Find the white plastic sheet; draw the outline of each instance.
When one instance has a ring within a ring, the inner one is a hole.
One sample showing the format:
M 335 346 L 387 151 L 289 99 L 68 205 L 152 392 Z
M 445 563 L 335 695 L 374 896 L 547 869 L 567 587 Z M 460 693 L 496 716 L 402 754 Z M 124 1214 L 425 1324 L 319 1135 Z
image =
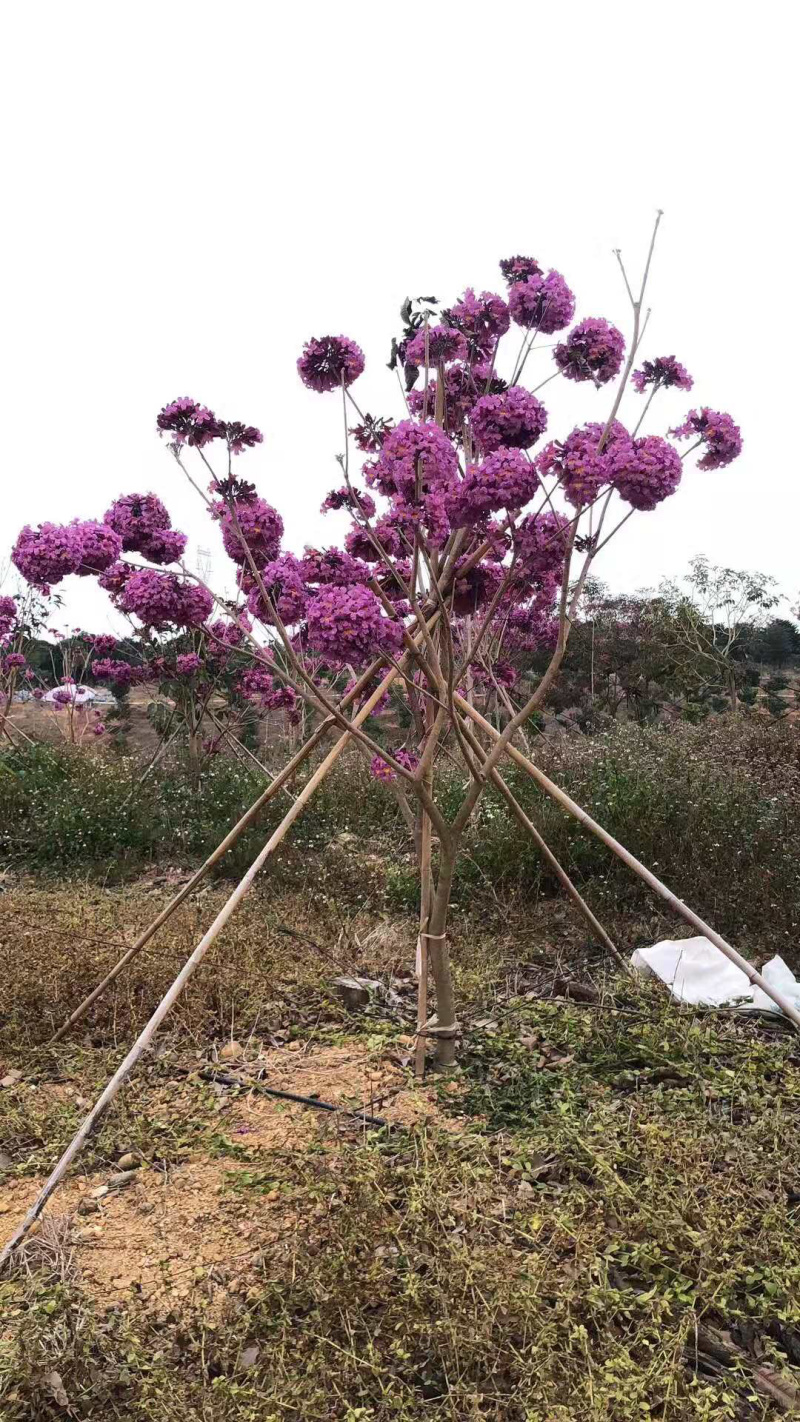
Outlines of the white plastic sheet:
M 766 993 L 750 984 L 745 973 L 728 960 L 725 955 L 703 936 L 677 940 L 665 940 L 647 948 L 635 950 L 631 958 L 631 964 L 635 971 L 656 976 L 667 985 L 676 1000 L 693 1005 L 718 1006 L 739 1006 L 744 1010 L 781 1011 Z M 782 958 L 777 955 L 761 968 L 762 975 L 769 984 L 779 990 L 800 1009 L 800 984 Z

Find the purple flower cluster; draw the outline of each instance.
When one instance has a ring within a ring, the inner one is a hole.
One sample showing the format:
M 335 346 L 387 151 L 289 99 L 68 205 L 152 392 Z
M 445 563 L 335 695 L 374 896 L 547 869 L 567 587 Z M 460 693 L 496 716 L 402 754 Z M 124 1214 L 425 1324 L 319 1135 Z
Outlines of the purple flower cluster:
M 345 549 L 356 559 L 369 563 L 374 563 L 380 560 L 381 554 L 375 542 L 393 559 L 401 559 L 409 552 L 396 519 L 389 513 L 376 520 L 372 530 L 373 538 L 358 524 L 354 524 L 345 539 Z
M 118 643 L 117 638 L 109 634 L 98 634 L 88 638 L 91 645 L 92 652 L 102 657 L 111 655 L 117 648 Z
M 506 382 L 496 375 L 488 363 L 482 362 L 475 365 L 455 363 L 447 367 L 444 372 L 444 422 L 448 432 L 456 438 L 461 438 L 463 424 L 482 395 L 501 393 L 506 387 Z M 419 418 L 424 416 L 426 404 L 428 416 L 432 417 L 436 409 L 436 395 L 439 381 L 432 380 L 428 382 L 427 397 L 423 388 L 413 389 L 408 396 L 408 403 L 411 413 Z
M 26 581 L 40 588 L 57 583 L 70 573 L 74 573 L 82 560 L 82 543 L 75 524 L 61 526 L 46 521 L 35 530 L 26 525 L 19 534 L 11 554 L 12 561 Z
M 489 603 L 502 584 L 505 574 L 501 564 L 487 559 L 468 568 L 468 559 L 465 555 L 457 561 L 455 566 L 451 594 L 453 611 L 458 616 L 471 616 L 483 606 Z
M 308 602 L 307 613 L 308 641 L 311 648 L 323 655 L 333 664 L 361 663 L 381 650 L 395 652 L 402 642 L 402 626 L 384 616 L 378 599 L 372 591 L 361 585 L 350 587 L 324 587 Z
M 312 584 L 344 586 L 359 583 L 367 584 L 372 576 L 371 570 L 360 560 L 354 558 L 347 552 L 332 547 L 326 550 L 318 550 L 307 547 L 300 564 L 302 575 L 307 583 Z
M 196 584 L 182 581 L 175 575 L 151 569 L 141 569 L 133 572 L 127 579 L 118 599 L 121 610 L 138 617 L 145 626 L 160 629 L 171 625 L 187 627 L 200 627 L 209 616 L 213 605 L 211 594 L 204 588 Z
M 668 388 L 673 387 L 688 391 L 693 387 L 693 378 L 674 355 L 651 360 L 645 361 L 641 369 L 634 372 L 632 376 L 632 384 L 639 393 L 643 393 L 647 386 L 651 386 Z
M 116 531 L 122 541 L 122 550 L 139 552 L 150 561 L 162 565 L 178 561 L 183 554 L 187 541 L 185 535 L 171 528 L 170 516 L 165 506 L 156 495 L 150 493 L 125 495 L 114 501 L 104 516 L 104 522 Z
M 275 684 L 274 677 L 267 671 L 259 667 L 252 667 L 243 671 L 238 684 L 239 693 L 249 700 L 260 701 L 262 705 L 266 705 L 266 699 L 273 691 Z
M 15 598 L 10 596 L 0 595 L 0 636 L 5 636 L 10 632 L 16 620 L 17 614 L 17 606 Z
M 21 670 L 27 666 L 24 654 L 11 652 L 5 655 L 2 660 L 2 669 L 6 672 Z
M 76 521 L 72 526 L 79 534 L 81 557 L 74 571 L 80 576 L 95 575 L 104 572 L 117 561 L 122 551 L 122 541 L 118 534 L 105 523 L 86 521 L 80 523 Z
M 502 273 L 508 285 L 512 286 L 529 278 L 543 275 L 543 270 L 537 261 L 530 257 L 518 255 L 507 259 L 502 259 L 499 264 Z
M 238 455 L 247 448 L 251 448 L 258 444 L 263 442 L 263 433 L 256 428 L 238 421 L 218 421 L 221 438 L 224 437 L 232 454 Z
M 250 557 L 257 566 L 261 567 L 278 556 L 284 528 L 283 521 L 275 509 L 261 497 L 235 499 L 231 507 L 222 501 L 215 506 L 215 512 L 220 518 L 223 543 L 226 553 L 236 563 L 250 567 Z
M 118 596 L 124 588 L 128 580 L 137 569 L 133 565 L 122 560 L 113 565 L 105 572 L 98 577 L 98 585 L 114 597 Z
M 544 405 L 532 394 L 521 386 L 511 386 L 501 394 L 485 395 L 478 400 L 471 413 L 470 424 L 476 444 L 483 453 L 492 453 L 502 446 L 514 448 L 529 448 L 541 437 L 547 426 L 547 412 Z
M 219 437 L 219 423 L 213 413 L 206 407 L 188 397 L 181 397 L 166 405 L 158 414 L 156 423 L 159 434 L 170 433 L 174 436 L 176 443 L 198 447 L 202 447 Z
M 134 677 L 134 667 L 126 661 L 107 658 L 100 658 L 92 662 L 92 674 L 98 680 L 106 680 L 120 686 L 130 685 Z
M 351 385 L 364 370 L 365 362 L 363 352 L 355 342 L 343 336 L 327 336 L 320 338 L 311 338 L 304 346 L 302 355 L 298 358 L 297 367 L 301 380 L 307 388 L 320 392 L 324 392 Z
M 385 783 L 390 783 L 397 779 L 397 773 L 380 754 L 373 757 L 370 766 L 370 773 L 373 778 Z
M 602 318 L 586 318 L 572 329 L 564 342 L 556 346 L 553 357 L 565 378 L 577 381 L 592 380 L 598 385 L 605 384 L 616 376 L 621 368 L 625 347 L 624 337 L 618 329 Z
M 615 472 L 614 485 L 620 496 L 638 510 L 650 511 L 676 490 L 681 479 L 682 465 L 677 451 L 663 438 L 656 436 L 647 436 L 631 442 L 631 457 Z
M 473 361 L 486 359 L 491 356 L 500 337 L 508 331 L 510 322 L 509 306 L 499 295 L 484 291 L 478 297 L 472 288 L 467 288 L 463 295 L 455 305 L 444 312 L 445 320 L 466 338 L 468 358 Z
M 178 655 L 175 662 L 175 670 L 178 677 L 191 677 L 197 674 L 201 670 L 202 664 L 202 658 L 196 653 L 195 652 Z
M 262 583 L 281 621 L 287 625 L 297 624 L 305 615 L 308 596 L 301 561 L 289 552 L 284 554 L 266 564 L 261 573 Z M 248 598 L 248 608 L 256 619 L 267 625 L 274 624 L 274 616 L 269 606 L 265 604 L 260 588 L 256 585 L 251 587 Z
M 540 585 L 549 584 L 552 579 L 560 580 L 565 560 L 570 520 L 563 515 L 547 511 L 534 515 L 530 515 L 519 523 L 514 531 L 514 545 L 516 553 L 516 579 L 527 585 L 535 584 Z
M 501 447 L 488 456 L 481 464 L 468 465 L 465 476 L 449 501 L 450 518 L 454 526 L 461 527 L 483 520 L 487 515 L 500 509 L 517 510 L 525 506 L 533 496 L 539 483 L 539 478 L 535 467 L 519 449 Z
M 682 425 L 669 432 L 680 438 L 694 436 L 706 446 L 706 453 L 698 460 L 698 469 L 711 470 L 727 466 L 740 454 L 743 444 L 740 430 L 729 414 L 703 407 L 700 411 L 690 411 Z
M 376 504 L 369 494 L 344 486 L 338 489 L 330 491 L 321 505 L 321 512 L 337 511 L 343 508 L 351 509 L 355 513 L 361 512 L 366 518 L 372 518 L 376 511 Z
M 604 488 L 611 484 L 621 463 L 630 457 L 630 437 L 620 422 L 614 422 L 601 452 L 599 446 L 605 427 L 598 423 L 589 423 L 575 430 L 562 442 L 555 441 L 546 447 L 538 457 L 536 465 L 542 474 L 552 473 L 559 479 L 565 498 L 576 507 L 582 507 L 592 502 Z
M 367 413 L 361 423 L 349 429 L 348 433 L 352 435 L 358 448 L 365 452 L 377 453 L 383 444 L 386 435 L 393 426 L 394 421 L 380 417 L 374 417 Z
M 249 618 L 242 614 L 235 622 L 227 622 L 221 618 L 207 624 L 206 630 L 214 642 L 213 652 L 217 652 L 219 649 L 217 644 L 222 643 L 226 646 L 232 648 L 239 647 L 244 640 L 250 625 Z
M 467 359 L 467 342 L 460 330 L 441 325 L 419 329 L 417 333 L 407 344 L 405 352 L 405 363 L 419 367 L 426 366 L 432 367 L 446 364 L 453 361 Z
M 457 475 L 458 463 L 456 453 L 446 434 L 432 421 L 422 423 L 406 420 L 399 423 L 387 436 L 378 460 L 366 470 L 367 482 L 388 497 L 399 495 L 411 504 L 418 494 L 424 495 L 438 488 L 446 488 Z
M 547 276 L 533 275 L 515 282 L 511 287 L 509 295 L 509 309 L 515 323 L 527 329 L 552 334 L 568 326 L 574 315 L 575 298 L 562 275 L 555 271 L 550 271 Z
M 397 779 L 397 773 L 381 755 L 377 755 L 371 760 L 370 771 L 372 777 L 385 783 L 390 783 Z M 413 773 L 419 764 L 418 757 L 404 747 L 392 752 L 394 760 L 408 771 Z
M 263 441 L 263 435 L 257 428 L 238 421 L 219 421 L 211 410 L 188 397 L 181 397 L 162 408 L 157 417 L 157 427 L 159 434 L 170 433 L 174 435 L 175 443 L 201 448 L 217 439 L 224 440 L 232 453 L 237 454 Z

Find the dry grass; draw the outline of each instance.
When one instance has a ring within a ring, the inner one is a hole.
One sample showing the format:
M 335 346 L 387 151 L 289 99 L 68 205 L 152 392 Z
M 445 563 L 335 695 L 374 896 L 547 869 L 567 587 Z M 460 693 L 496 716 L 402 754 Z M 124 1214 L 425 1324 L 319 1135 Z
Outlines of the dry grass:
M 776 1395 L 800 1384 L 800 1256 L 796 1231 L 800 1198 L 800 1056 L 791 1033 L 671 1008 L 653 987 L 612 979 L 563 905 L 545 901 L 524 917 L 457 914 L 454 941 L 467 1036 L 459 1070 L 419 1091 L 407 1080 L 414 988 L 404 979 L 413 951 L 413 914 L 378 917 L 329 893 L 308 903 L 269 884 L 249 899 L 188 993 L 164 1039 L 116 1103 L 48 1213 L 58 1224 L 35 1236 L 0 1291 L 0 1417 L 6 1422 L 64 1416 L 158 1422 L 491 1422 L 568 1422 L 579 1419 L 727 1422 L 787 1415 Z M 0 1148 L 11 1163 L 0 1193 L 3 1233 L 9 1230 L 225 893 L 218 883 L 180 914 L 73 1041 L 45 1050 L 44 1038 L 170 891 L 153 877 L 123 888 L 15 883 L 5 894 L 0 973 L 7 988 L 0 1065 L 23 1075 L 0 1093 Z M 198 1074 L 233 1035 L 245 1050 L 226 1070 L 381 1115 L 396 1127 L 366 1131 L 350 1118 L 280 1104 L 246 1089 L 217 1088 Z M 328 985 L 342 969 L 391 981 L 401 1001 L 348 1015 Z M 135 1182 L 85 1216 L 74 1211 L 132 1150 L 140 1164 Z M 592 981 L 595 999 L 587 1004 L 552 997 L 563 975 Z M 631 943 L 658 934 L 658 919 L 616 922 Z

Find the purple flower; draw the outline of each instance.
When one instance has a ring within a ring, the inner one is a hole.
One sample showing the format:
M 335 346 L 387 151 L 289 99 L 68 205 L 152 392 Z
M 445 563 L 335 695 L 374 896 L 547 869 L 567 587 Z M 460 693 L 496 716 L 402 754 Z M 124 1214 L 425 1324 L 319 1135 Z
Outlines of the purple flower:
M 681 479 L 682 465 L 677 451 L 663 438 L 656 436 L 646 436 L 632 442 L 630 457 L 614 474 L 614 485 L 621 497 L 636 509 L 646 511 L 653 509 L 676 490 Z
M 2 667 L 4 671 L 9 672 L 26 668 L 26 660 L 24 655 L 12 652 L 7 654 L 2 661 Z
M 202 667 L 202 661 L 199 655 L 193 652 L 191 653 L 181 654 L 176 657 L 175 666 L 176 674 L 180 677 L 190 677 L 195 675 Z
M 534 258 L 522 256 L 515 256 L 510 258 L 501 260 L 499 264 L 501 272 L 510 287 L 531 277 L 543 276 L 542 268 Z
M 206 589 L 196 584 L 181 581 L 176 575 L 151 569 L 135 570 L 127 579 L 119 597 L 119 605 L 122 611 L 138 616 L 145 626 L 161 629 L 171 625 L 187 627 L 202 626 L 212 610 L 213 602 L 211 595 Z
M 286 709 L 291 711 L 295 707 L 297 700 L 296 693 L 292 687 L 284 685 L 277 687 L 263 699 L 263 703 L 268 710 Z
M 284 528 L 283 521 L 275 509 L 262 498 L 234 499 L 232 508 L 223 502 L 216 505 L 216 511 L 220 517 L 223 543 L 228 556 L 236 563 L 249 566 L 248 550 L 255 564 L 261 567 L 278 556 Z
M 468 417 L 478 400 L 484 395 L 501 393 L 506 387 L 506 382 L 496 375 L 489 364 L 484 362 L 474 365 L 455 363 L 447 367 L 444 373 L 445 406 L 444 421 L 447 431 L 454 438 L 461 440 L 464 420 Z M 427 397 L 424 388 L 413 389 L 408 396 L 408 405 L 412 414 L 422 419 L 427 401 L 427 411 L 429 418 L 435 414 L 438 381 L 432 380 L 428 382 Z
M 113 565 L 105 572 L 98 577 L 98 585 L 114 597 L 121 593 L 128 580 L 136 570 L 133 565 L 122 560 Z
M 400 623 L 391 621 L 383 615 L 380 602 L 372 591 L 361 585 L 345 587 L 323 587 L 309 602 L 306 613 L 309 646 L 335 664 L 359 663 L 367 660 L 381 650 L 397 650 L 402 640 L 402 629 Z
M 458 616 L 468 616 L 474 614 L 481 607 L 489 603 L 501 585 L 505 575 L 505 571 L 500 563 L 488 559 L 465 570 L 468 557 L 461 557 L 455 564 L 452 588 L 452 604 L 454 613 Z
M 643 393 L 648 385 L 665 388 L 674 387 L 689 391 L 695 382 L 684 366 L 672 355 L 644 362 L 642 368 L 633 373 L 632 384 L 639 393 Z
M 457 527 L 481 520 L 488 514 L 502 509 L 515 510 L 523 507 L 533 496 L 540 481 L 535 467 L 519 449 L 501 447 L 488 456 L 481 464 L 468 465 L 464 479 L 449 500 L 450 521 Z
M 530 515 L 519 523 L 513 534 L 516 555 L 515 582 L 521 582 L 526 586 L 541 585 L 556 576 L 560 582 L 565 560 L 570 521 L 566 516 L 547 511 L 534 515 Z
M 550 271 L 546 277 L 534 275 L 515 283 L 511 288 L 509 296 L 509 309 L 515 323 L 528 329 L 552 334 L 566 327 L 574 317 L 575 297 L 562 276 L 557 271 Z
M 105 514 L 103 521 L 121 537 L 123 551 L 141 551 L 143 543 L 170 529 L 171 521 L 166 507 L 156 495 L 150 493 L 124 495 L 115 500 Z
M 162 408 L 157 417 L 157 428 L 160 435 L 166 432 L 173 434 L 177 444 L 186 444 L 196 447 L 202 447 L 215 439 L 220 437 L 222 433 L 220 423 L 209 409 L 188 397 L 181 397 Z
M 106 728 L 105 724 L 101 722 L 97 722 L 92 728 L 92 733 L 96 736 L 100 737 L 106 733 Z
M 508 306 L 500 296 L 490 292 L 482 292 L 478 297 L 472 288 L 468 288 L 455 305 L 443 313 L 446 321 L 465 336 L 467 344 L 467 355 L 470 360 L 485 359 L 491 356 L 500 337 L 509 330 L 510 318 Z
M 264 669 L 259 667 L 251 667 L 242 672 L 238 685 L 239 693 L 248 700 L 257 701 L 266 706 L 267 699 L 273 691 L 275 684 L 274 677 Z
M 94 575 L 104 572 L 117 561 L 122 551 L 122 539 L 108 524 L 91 521 L 80 522 L 76 520 L 71 526 L 75 529 L 79 539 L 81 555 L 75 571 L 79 576 Z
M 372 537 L 360 524 L 355 524 L 345 538 L 345 549 L 356 559 L 370 563 L 378 562 L 381 555 L 376 543 L 393 559 L 401 559 L 409 552 L 396 522 L 389 513 L 376 521 L 372 529 Z
M 407 420 L 400 422 L 387 436 L 377 462 L 366 470 L 367 482 L 386 496 L 400 494 L 408 503 L 438 487 L 448 486 L 457 475 L 458 463 L 456 453 L 446 434 L 432 421 L 422 423 Z
M 322 551 L 307 547 L 300 565 L 303 578 L 308 584 L 315 584 L 345 586 L 356 583 L 368 583 L 372 575 L 371 570 L 362 562 L 352 557 L 348 552 L 333 548 Z
M 292 553 L 286 553 L 266 564 L 261 573 L 261 579 L 269 598 L 283 623 L 289 625 L 298 623 L 305 615 L 308 598 L 302 563 Z M 265 602 L 260 589 L 257 585 L 252 585 L 248 597 L 248 607 L 253 616 L 266 625 L 271 625 L 275 622 L 273 612 Z
M 522 387 L 514 386 L 499 394 L 482 396 L 475 405 L 470 416 L 470 424 L 476 444 L 483 453 L 490 453 L 502 446 L 514 448 L 530 448 L 545 431 L 547 424 L 547 413 L 543 404 L 533 395 Z
M 592 380 L 598 385 L 604 384 L 615 377 L 621 368 L 625 346 L 624 337 L 620 331 L 602 318 L 586 318 L 574 327 L 564 342 L 556 346 L 554 353 L 555 361 L 566 378 L 576 381 Z
M 12 561 L 26 581 L 38 586 L 55 584 L 77 569 L 82 557 L 82 542 L 75 525 L 57 525 L 46 521 L 36 531 L 27 525 L 21 530 L 11 554 Z
M 352 435 L 358 448 L 365 452 L 377 453 L 383 445 L 386 435 L 393 426 L 393 421 L 379 417 L 373 417 L 368 413 L 363 417 L 363 422 L 350 429 L 348 433 Z
M 344 486 L 336 490 L 332 490 L 326 497 L 321 506 L 321 512 L 336 511 L 346 507 L 354 512 L 360 512 L 367 518 L 372 518 L 377 510 L 374 500 L 365 492 Z
M 370 773 L 373 778 L 385 783 L 389 783 L 397 779 L 397 773 L 381 755 L 375 755 L 370 764 Z
M 698 469 L 711 470 L 727 466 L 740 454 L 742 447 L 741 431 L 729 414 L 715 411 L 704 406 L 700 411 L 690 411 L 682 425 L 669 432 L 679 438 L 694 436 L 706 446 L 706 452 L 698 462 Z
M 247 448 L 251 448 L 258 444 L 263 442 L 263 434 L 255 427 L 236 421 L 219 421 L 220 436 L 225 439 L 231 452 L 237 455 L 241 453 Z
M 327 336 L 320 338 L 313 338 L 305 344 L 302 355 L 297 362 L 297 368 L 303 383 L 310 389 L 320 392 L 324 392 L 351 385 L 363 371 L 365 363 L 363 352 L 355 342 L 343 336 Z
M 444 365 L 452 361 L 465 359 L 467 355 L 467 343 L 460 331 L 441 325 L 421 329 L 407 344 L 405 352 L 405 363 L 419 367 Z
M 0 636 L 4 636 L 8 634 L 16 621 L 17 613 L 17 607 L 15 597 L 0 595 Z
M 102 657 L 108 656 L 117 649 L 117 639 L 112 635 L 108 634 L 99 634 L 89 638 L 92 651 Z
M 250 627 L 250 619 L 244 613 L 234 622 L 227 622 L 220 618 L 207 624 L 206 630 L 216 643 L 223 643 L 228 647 L 234 648 L 242 644 Z M 216 655 L 219 649 L 215 645 L 212 649 Z
M 149 537 L 143 540 L 140 545 L 140 550 L 143 556 L 151 562 L 161 565 L 171 564 L 180 560 L 184 552 L 187 541 L 186 535 L 176 530 L 169 529 L 155 532 Z
M 107 680 L 119 686 L 125 686 L 130 684 L 134 675 L 134 669 L 128 661 L 106 658 L 100 658 L 92 662 L 92 673 L 95 678 L 102 681 Z
M 576 507 L 581 507 L 592 502 L 605 487 L 612 483 L 616 470 L 629 455 L 630 438 L 622 425 L 615 420 L 601 453 L 599 445 L 605 427 L 598 423 L 590 423 L 573 431 L 563 443 L 556 441 L 547 446 L 537 458 L 537 467 L 541 473 L 552 473 L 558 477 L 566 499 Z
M 395 528 L 405 541 L 402 551 L 408 551 L 408 547 L 413 547 L 417 529 L 424 533 L 429 543 L 438 546 L 446 542 L 450 529 L 446 498 L 440 490 L 433 490 L 414 503 L 409 503 L 400 496 L 394 496 L 392 507 L 382 522 L 382 528 Z

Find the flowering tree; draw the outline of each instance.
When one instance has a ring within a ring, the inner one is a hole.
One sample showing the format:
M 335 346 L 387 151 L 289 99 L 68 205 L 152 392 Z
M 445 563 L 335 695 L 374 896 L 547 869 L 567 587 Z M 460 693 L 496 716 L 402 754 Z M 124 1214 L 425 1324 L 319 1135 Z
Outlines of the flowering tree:
M 587 317 L 572 325 L 576 300 L 563 276 L 522 255 L 501 262 L 506 295 L 468 290 L 449 307 L 430 299 L 404 304 L 404 331 L 393 341 L 391 362 L 405 407 L 399 419 L 365 413 L 352 392 L 366 365 L 360 347 L 345 335 L 309 339 L 296 365 L 304 386 L 340 402 L 341 477 L 322 505 L 350 521 L 342 539 L 326 549 L 286 550 L 281 516 L 238 472 L 236 458 L 263 441 L 256 427 L 225 420 L 185 397 L 164 406 L 156 422 L 178 466 L 203 499 L 235 569 L 240 599 L 231 607 L 181 563 L 185 541 L 154 494 L 126 495 L 116 500 L 101 521 L 22 530 L 12 557 L 24 577 L 43 587 L 71 573 L 96 576 L 116 607 L 149 631 L 198 632 L 220 650 L 234 645 L 248 663 L 241 685 L 266 706 L 304 707 L 346 732 L 369 758 L 374 776 L 397 795 L 414 830 L 421 882 L 418 963 L 424 991 L 429 960 L 436 989 L 437 1019 L 423 1030 L 435 1036 L 440 1062 L 452 1062 L 458 1033 L 447 937 L 451 886 L 465 829 L 489 783 L 515 803 L 498 770 L 511 742 L 544 702 L 560 668 L 590 570 L 599 554 L 635 512 L 651 512 L 680 486 L 683 458 L 667 437 L 639 432 L 661 388 L 691 389 L 692 379 L 673 355 L 637 364 L 644 328 L 643 303 L 658 221 L 637 296 L 617 253 L 633 314 L 630 340 L 604 318 Z M 742 442 L 732 418 L 703 407 L 671 433 L 701 450 L 700 469 L 722 468 L 738 454 Z M 611 409 L 544 443 L 549 415 L 537 392 L 555 377 L 568 380 L 594 403 L 612 385 Z M 405 701 L 407 734 L 390 749 L 376 741 L 363 714 L 379 707 L 389 687 Z M 436 765 L 442 753 L 459 758 L 466 776 L 461 803 L 448 818 L 437 795 Z M 517 683 L 520 653 L 548 650 L 547 665 L 535 685 Z M 646 402 L 631 432 L 617 417 L 630 378 Z M 480 693 L 492 695 L 499 718 L 492 738 L 473 701 Z M 522 377 L 542 358 L 556 367 L 529 387 Z

